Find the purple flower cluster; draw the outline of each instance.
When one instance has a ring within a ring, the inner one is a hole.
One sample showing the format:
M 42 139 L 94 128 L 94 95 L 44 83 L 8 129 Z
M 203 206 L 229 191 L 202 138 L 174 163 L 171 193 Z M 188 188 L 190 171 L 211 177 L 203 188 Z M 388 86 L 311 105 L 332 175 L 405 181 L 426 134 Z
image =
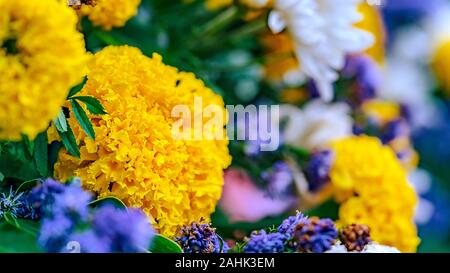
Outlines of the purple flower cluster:
M 350 79 L 354 79 L 355 82 L 351 89 L 353 91 L 353 95 L 357 103 L 361 103 L 367 100 L 374 98 L 380 85 L 381 81 L 381 72 L 378 66 L 373 59 L 367 56 L 360 54 L 362 55 L 351 55 L 346 58 L 346 63 L 342 72 L 343 78 Z
M 295 216 L 291 216 L 286 219 L 281 223 L 276 232 L 268 233 L 265 230 L 255 231 L 251 234 L 243 250 L 247 253 L 282 253 L 288 251 L 295 251 L 289 244 L 293 237 L 296 226 L 306 217 L 302 213 L 298 212 Z
M 298 252 L 318 253 L 322 253 L 330 249 L 334 244 L 338 236 L 338 232 L 335 226 L 333 221 L 330 219 L 320 219 L 316 217 L 309 218 L 305 218 L 300 221 L 295 228 L 294 233 L 293 241 Z
M 268 186 L 268 191 L 270 195 L 278 197 L 287 195 L 289 192 L 289 188 L 293 182 L 293 177 L 292 172 L 290 168 L 284 161 L 279 161 L 274 163 L 271 170 L 266 172 L 263 172 L 261 176 L 267 182 Z
M 93 197 L 89 192 L 85 191 L 77 184 L 64 185 L 56 181 L 49 179 L 31 191 L 30 199 L 39 210 L 42 220 L 40 231 L 38 237 L 38 243 L 45 250 L 49 252 L 68 252 L 68 242 L 75 242 L 79 244 L 81 252 L 97 252 L 104 253 L 127 252 L 144 252 L 150 244 L 154 232 L 145 214 L 136 209 L 126 210 L 118 209 L 111 205 L 105 205 L 92 212 L 88 206 Z
M 40 217 L 46 214 L 46 212 L 50 213 L 51 207 L 55 200 L 54 201 L 55 196 L 64 192 L 66 187 L 61 183 L 52 179 L 47 179 L 47 180 L 35 187 L 32 191 L 28 197 L 28 199 L 35 209 L 38 216 Z
M 261 231 L 256 231 L 252 233 L 247 243 L 244 247 L 244 253 L 283 253 L 285 249 L 286 236 L 280 232 L 268 233 L 264 230 L 259 230 Z
M 325 185 L 330 182 L 329 173 L 332 167 L 334 156 L 333 152 L 330 150 L 326 150 L 313 153 L 304 170 L 306 178 L 308 182 L 309 188 L 310 191 L 315 192 L 321 189 Z
M 243 250 L 247 253 L 272 253 L 295 252 L 306 252 L 321 253 L 330 249 L 335 243 L 338 236 L 338 232 L 332 219 L 320 219 L 316 217 L 307 218 L 302 213 L 298 212 L 295 216 L 291 216 L 284 220 L 275 232 L 269 233 L 264 230 L 256 231 L 251 234 Z
M 282 222 L 278 228 L 278 232 L 285 235 L 288 239 L 292 238 L 294 234 L 295 229 L 298 224 L 306 218 L 302 213 L 298 212 L 297 212 L 295 216 L 291 216 L 286 219 Z
M 185 253 L 227 253 L 229 249 L 228 245 L 217 235 L 215 229 L 211 227 L 210 223 L 205 223 L 201 224 L 194 221 L 191 225 L 185 226 L 180 230 L 180 235 L 174 239 L 179 243 Z
M 394 34 L 396 30 L 400 27 L 420 21 L 423 18 L 429 16 L 437 11 L 445 5 L 446 0 L 430 0 L 426 1 L 422 0 L 390 0 L 388 1 L 384 1 L 385 3 L 382 10 L 385 23 L 386 23 L 389 34 Z
M 389 122 L 384 126 L 382 135 L 380 137 L 383 143 L 386 144 L 396 139 L 403 137 L 409 137 L 410 135 L 410 129 L 407 123 L 404 119 L 397 119 L 390 122 Z
M 79 234 L 75 234 L 70 237 L 70 241 L 75 241 L 80 242 L 81 252 L 86 252 L 103 253 L 107 252 L 112 253 L 132 253 L 145 252 L 150 244 L 154 232 L 146 216 L 141 210 L 137 209 L 122 210 L 110 205 L 99 208 L 94 214 L 92 224 L 92 228 Z

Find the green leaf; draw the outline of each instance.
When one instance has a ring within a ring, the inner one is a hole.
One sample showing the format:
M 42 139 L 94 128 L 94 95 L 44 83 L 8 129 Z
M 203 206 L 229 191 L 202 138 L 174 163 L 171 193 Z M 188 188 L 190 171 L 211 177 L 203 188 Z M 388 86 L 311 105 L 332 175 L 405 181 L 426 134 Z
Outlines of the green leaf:
M 0 173 L 0 182 L 2 182 L 3 181 L 5 177 L 1 171 Z
M 3 220 L 0 220 L 0 253 L 37 253 L 42 252 L 37 245 L 36 241 L 36 236 L 23 231 L 19 229 L 15 226 L 10 224 Z
M 115 197 L 111 196 L 102 198 L 92 201 L 89 205 L 95 208 L 107 204 L 111 204 L 116 207 L 119 208 L 123 209 L 127 209 L 127 206 L 119 199 Z
M 44 132 L 39 134 L 36 138 L 34 142 L 35 149 L 34 150 L 34 158 L 38 172 L 44 177 L 46 177 L 49 175 L 48 160 L 48 153 L 47 144 L 48 140 L 46 131 Z
M 162 235 L 158 234 L 156 234 L 151 244 L 149 251 L 153 253 L 183 253 L 182 248 L 174 241 Z
M 339 205 L 333 198 L 327 200 L 318 206 L 310 210 L 305 212 L 306 215 L 311 216 L 316 216 L 320 218 L 330 218 L 336 221 L 339 217 Z
M 92 32 L 94 35 L 106 44 L 109 45 L 120 45 L 124 44 L 124 43 L 117 39 L 112 35 L 109 33 L 101 31 L 96 30 Z
M 0 170 L 5 178 L 11 178 L 24 181 L 33 179 L 37 178 L 41 176 L 37 170 L 32 155 L 30 155 L 28 149 L 23 141 L 18 142 L 7 142 L 2 145 L 2 152 L 0 155 Z
M 61 109 L 58 115 L 53 121 L 54 124 L 58 132 L 67 132 L 68 128 L 67 129 L 68 125 L 66 119 L 66 118 L 62 109 Z
M 34 149 L 34 142 L 29 139 L 27 135 L 23 135 L 22 140 L 23 138 L 23 143 L 24 143 L 30 156 L 33 155 Z
M 87 81 L 87 77 L 84 77 L 83 81 L 79 84 L 78 85 L 73 87 L 69 92 L 67 99 L 68 97 L 68 99 L 80 92 L 86 83 Z
M 5 221 L 12 226 L 24 232 L 33 236 L 36 236 L 39 231 L 39 229 L 40 225 L 38 221 L 34 221 L 30 220 L 16 218 L 14 217 L 9 213 L 5 213 L 4 216 Z
M 63 144 L 67 151 L 72 155 L 78 158 L 80 157 L 80 152 L 74 135 L 72 129 L 71 129 L 69 124 L 67 124 L 67 132 L 62 132 L 58 131 L 58 133 L 61 138 Z
M 89 137 L 95 140 L 95 132 L 92 126 L 91 122 L 89 118 L 82 107 L 81 106 L 76 100 L 71 100 L 72 110 L 77 120 L 81 127 L 86 133 Z
M 101 115 L 106 114 L 106 113 L 103 106 L 101 104 L 96 98 L 88 96 L 74 96 L 76 97 L 72 97 L 72 99 L 78 100 L 84 103 L 91 114 L 97 115 Z

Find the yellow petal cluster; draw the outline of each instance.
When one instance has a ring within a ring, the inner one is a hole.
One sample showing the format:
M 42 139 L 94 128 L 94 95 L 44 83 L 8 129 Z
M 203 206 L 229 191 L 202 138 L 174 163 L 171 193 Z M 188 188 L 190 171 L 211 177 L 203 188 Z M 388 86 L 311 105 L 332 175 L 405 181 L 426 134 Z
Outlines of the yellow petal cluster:
M 294 44 L 292 39 L 290 35 L 286 33 L 274 34 L 270 33 L 266 33 L 261 37 L 262 44 L 266 51 L 264 67 L 265 71 L 265 76 L 270 80 L 274 81 L 278 81 L 282 80 L 285 75 L 290 71 L 299 69 L 299 61 L 296 57 L 294 50 Z
M 358 28 L 360 28 L 369 32 L 375 37 L 375 42 L 372 47 L 369 48 L 364 52 L 380 64 L 384 64 L 385 50 L 385 29 L 382 17 L 379 11 L 375 5 L 371 5 L 364 1 L 358 8 L 358 12 L 363 15 L 363 19 L 355 25 Z
M 389 122 L 397 119 L 401 117 L 401 108 L 399 104 L 395 102 L 376 99 L 365 101 L 361 107 L 362 112 L 368 117 L 374 120 L 381 125 L 384 125 Z
M 124 26 L 126 22 L 137 14 L 138 7 L 142 0 L 97 0 L 95 6 L 85 5 L 82 6 L 80 12 L 82 15 L 86 15 L 95 26 L 100 26 L 108 31 L 114 27 L 120 27 Z
M 355 223 L 367 224 L 371 229 L 371 235 L 372 239 L 382 244 L 393 246 L 404 252 L 415 252 L 419 242 L 416 227 L 413 220 L 414 212 L 417 201 L 417 197 L 414 190 L 408 183 L 405 171 L 390 148 L 384 145 L 376 138 L 365 136 L 356 136 L 338 140 L 330 145 L 335 154 L 335 160 L 330 173 L 331 181 L 335 191 L 337 201 L 341 203 L 339 211 L 339 224 L 344 225 Z
M 450 39 L 440 43 L 436 48 L 434 53 L 432 57 L 432 65 L 433 71 L 440 84 L 443 88 L 445 93 L 450 97 Z
M 83 37 L 76 29 L 77 17 L 73 10 L 57 0 L 0 0 L 0 139 L 7 140 L 20 140 L 22 133 L 33 138 L 40 132 L 45 130 L 51 121 L 58 113 L 65 100 L 70 88 L 82 80 L 87 59 Z
M 146 57 L 136 48 L 124 46 L 122 47 L 108 47 L 97 53 L 89 67 L 88 80 L 80 94 L 95 97 L 101 102 L 108 114 L 90 117 L 96 134 L 95 141 L 88 137 L 73 118 L 69 119 L 82 155 L 80 159 L 71 156 L 66 151 L 62 151 L 55 166 L 55 176 L 61 180 L 75 175 L 82 179 L 84 187 L 96 193 L 101 197 L 116 196 L 132 207 L 140 207 L 151 217 L 153 223 L 164 235 L 173 236 L 181 226 L 203 219 L 207 222 L 221 195 L 223 183 L 223 169 L 230 164 L 231 158 L 228 152 L 228 140 L 175 140 L 172 136 L 172 126 L 177 119 L 171 117 L 171 111 L 175 105 L 187 105 L 193 113 L 194 97 L 202 97 L 203 106 L 216 105 L 225 112 L 223 100 L 191 73 L 179 72 L 176 68 L 163 64 L 161 56 L 154 54 L 152 58 Z

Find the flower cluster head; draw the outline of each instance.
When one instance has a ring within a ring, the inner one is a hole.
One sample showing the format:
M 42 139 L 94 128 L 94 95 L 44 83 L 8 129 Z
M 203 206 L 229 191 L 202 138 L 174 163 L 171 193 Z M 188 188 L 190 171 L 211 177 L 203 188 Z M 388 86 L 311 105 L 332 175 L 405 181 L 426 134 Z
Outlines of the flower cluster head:
M 288 195 L 289 187 L 293 181 L 293 177 L 292 172 L 288 164 L 282 161 L 275 162 L 270 170 L 262 173 L 261 176 L 266 182 L 268 186 L 268 191 L 271 196 L 275 197 L 275 196 L 279 197 Z
M 301 213 L 302 212 L 297 212 L 295 216 L 290 216 L 282 222 L 279 226 L 277 230 L 280 233 L 285 235 L 285 237 L 289 239 L 293 237 L 296 226 L 302 221 L 308 218 Z
M 324 186 L 330 182 L 329 172 L 330 172 L 333 162 L 334 156 L 332 150 L 324 150 L 322 151 L 314 152 L 305 167 L 304 172 L 309 186 L 309 190 L 313 192 L 320 190 Z
M 211 228 L 211 224 L 207 223 L 202 223 L 194 222 L 190 225 L 182 227 L 179 233 L 179 236 L 174 239 L 180 244 L 180 245 L 185 253 L 228 253 L 229 248 L 225 241 L 216 234 L 215 228 Z
M 293 240 L 298 252 L 311 253 L 322 253 L 330 249 L 335 243 L 338 236 L 338 232 L 333 221 L 330 219 L 320 219 L 317 217 L 311 217 L 300 221 L 295 228 Z
M 38 237 L 38 242 L 42 248 L 49 252 L 63 252 L 69 235 L 75 231 L 77 225 L 88 220 L 88 215 L 89 211 L 88 206 L 93 197 L 90 193 L 82 190 L 79 185 L 71 184 L 66 186 L 56 181 L 49 179 L 34 188 L 30 194 L 29 199 L 38 211 L 42 220 L 41 227 Z
M 50 211 L 52 205 L 55 201 L 55 197 L 60 194 L 62 194 L 65 190 L 65 185 L 53 179 L 49 178 L 44 181 L 44 182 L 39 184 L 31 191 L 28 197 L 29 202 L 30 201 L 40 217 L 46 214 L 46 212 Z
M 85 72 L 85 65 L 88 58 L 85 49 L 83 35 L 77 31 L 77 17 L 74 11 L 66 6 L 65 1 L 49 0 L 0 0 L 0 98 L 0 139 L 18 141 L 25 133 L 31 140 L 39 133 L 47 128 L 49 123 L 58 113 L 66 98 L 70 88 L 80 82 Z
M 370 235 L 370 229 L 367 225 L 355 224 L 351 224 L 339 230 L 339 239 L 344 245 L 348 251 L 356 251 L 360 252 L 371 242 Z
M 37 215 L 36 211 L 31 204 L 28 199 L 28 194 L 24 192 L 17 193 L 10 188 L 9 194 L 1 193 L 0 198 L 0 218 L 2 218 L 5 213 L 9 213 L 13 217 L 17 218 L 36 219 Z
M 170 237 L 174 236 L 180 227 L 202 218 L 207 221 L 221 195 L 223 183 L 223 169 L 230 164 L 231 158 L 228 152 L 228 140 L 202 140 L 176 139 L 173 128 L 180 118 L 172 116 L 172 109 L 179 105 L 189 107 L 191 113 L 194 113 L 194 98 L 201 98 L 203 107 L 214 105 L 225 112 L 223 100 L 191 73 L 182 72 L 163 63 L 161 56 L 154 54 L 152 58 L 143 55 L 139 49 L 126 46 L 105 48 L 95 55 L 89 66 L 88 80 L 79 94 L 93 96 L 101 102 L 108 114 L 100 116 L 90 116 L 96 136 L 95 141 L 88 137 L 73 117 L 68 118 L 80 150 L 80 158 L 73 157 L 63 149 L 60 153 L 58 161 L 55 165 L 55 176 L 62 180 L 75 176 L 82 178 L 84 187 L 103 197 L 113 195 L 124 201 L 128 206 L 142 208 L 162 234 Z M 212 131 L 226 134 L 222 123 L 219 128 L 204 126 L 204 134 L 208 136 Z M 183 121 L 187 122 L 192 117 L 183 116 Z
M 353 121 L 351 117 L 351 110 L 348 104 L 340 102 L 338 103 L 326 103 L 317 99 L 309 102 L 301 109 L 291 105 L 280 105 L 280 120 L 287 120 L 283 130 L 283 138 L 286 144 L 313 150 L 313 149 L 322 148 L 331 141 L 346 137 L 352 134 L 352 129 Z
M 373 98 L 377 95 L 377 91 L 380 87 L 381 79 L 381 71 L 380 69 L 373 59 L 368 56 L 361 54 L 354 55 L 346 57 L 346 63 L 342 71 L 342 76 L 346 79 L 350 79 L 355 81 L 354 85 L 351 86 L 351 92 L 353 92 L 349 95 L 354 97 L 356 103 L 360 103 Z
M 264 229 L 259 231 L 254 231 L 251 235 L 243 249 L 245 253 L 283 253 L 285 250 L 285 246 L 286 238 L 285 234 L 279 233 L 281 232 L 267 233 Z
M 111 28 L 116 27 L 121 27 L 125 25 L 128 20 L 136 15 L 139 6 L 142 0 L 116 0 L 112 1 L 108 0 L 97 0 L 93 2 L 91 0 L 87 3 L 83 3 L 81 7 L 80 13 L 88 17 L 92 23 L 96 26 L 100 26 L 107 30 L 113 29 Z
M 138 209 L 122 210 L 109 205 L 100 206 L 93 214 L 89 204 L 92 199 L 92 194 L 84 190 L 76 183 L 65 185 L 53 180 L 49 179 L 38 186 L 30 193 L 29 200 L 39 210 L 42 221 L 38 239 L 39 245 L 48 252 L 63 252 L 70 251 L 69 244 L 73 242 L 79 244 L 81 252 L 111 253 L 116 252 L 144 252 L 149 246 L 154 233 L 153 229 L 146 215 Z
M 69 238 L 69 241 L 79 241 L 82 252 L 96 252 L 119 253 L 131 253 L 146 252 L 154 235 L 154 231 L 146 215 L 140 209 L 133 209 L 125 210 L 117 208 L 111 205 L 106 205 L 101 207 L 94 213 L 92 223 L 92 229 L 74 235 Z
M 339 225 L 345 226 L 355 223 L 361 223 L 370 227 L 372 239 L 382 244 L 396 247 L 402 251 L 407 252 L 415 251 L 419 241 L 415 224 L 413 220 L 415 207 L 417 202 L 417 196 L 412 186 L 408 183 L 405 170 L 402 166 L 391 148 L 383 145 L 379 139 L 362 135 L 347 138 L 333 142 L 330 147 L 335 154 L 335 159 L 330 173 L 331 183 L 334 189 L 336 200 L 341 203 L 339 210 Z

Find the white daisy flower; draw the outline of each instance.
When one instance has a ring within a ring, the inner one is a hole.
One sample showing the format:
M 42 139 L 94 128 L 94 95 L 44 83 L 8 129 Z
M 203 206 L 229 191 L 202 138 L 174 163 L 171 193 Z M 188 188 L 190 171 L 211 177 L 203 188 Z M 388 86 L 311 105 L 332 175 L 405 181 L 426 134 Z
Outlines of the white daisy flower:
M 379 244 L 374 242 L 369 244 L 368 244 L 361 253 L 401 253 L 397 248 Z
M 283 138 L 286 143 L 295 146 L 311 149 L 323 147 L 331 141 L 351 135 L 353 122 L 350 113 L 350 107 L 344 103 L 327 104 L 319 100 L 314 100 L 309 103 L 302 109 L 289 105 L 280 105 L 280 121 L 287 120 L 283 132 Z
M 397 248 L 379 244 L 375 242 L 372 242 L 365 246 L 363 250 L 360 252 L 353 251 L 351 252 L 348 251 L 345 246 L 339 242 L 332 246 L 333 247 L 329 250 L 325 252 L 328 253 L 401 253 Z
M 374 35 L 353 26 L 362 19 L 362 15 L 358 13 L 357 9 L 358 5 L 363 0 L 275 0 L 273 9 L 269 16 L 269 26 L 273 33 L 278 33 L 287 29 L 293 38 L 295 45 L 295 51 L 301 67 L 302 72 L 313 79 L 316 83 L 323 99 L 329 102 L 333 97 L 333 82 L 337 80 L 338 76 L 337 71 L 342 69 L 345 63 L 345 58 L 346 54 L 360 52 L 369 47 L 374 43 Z

